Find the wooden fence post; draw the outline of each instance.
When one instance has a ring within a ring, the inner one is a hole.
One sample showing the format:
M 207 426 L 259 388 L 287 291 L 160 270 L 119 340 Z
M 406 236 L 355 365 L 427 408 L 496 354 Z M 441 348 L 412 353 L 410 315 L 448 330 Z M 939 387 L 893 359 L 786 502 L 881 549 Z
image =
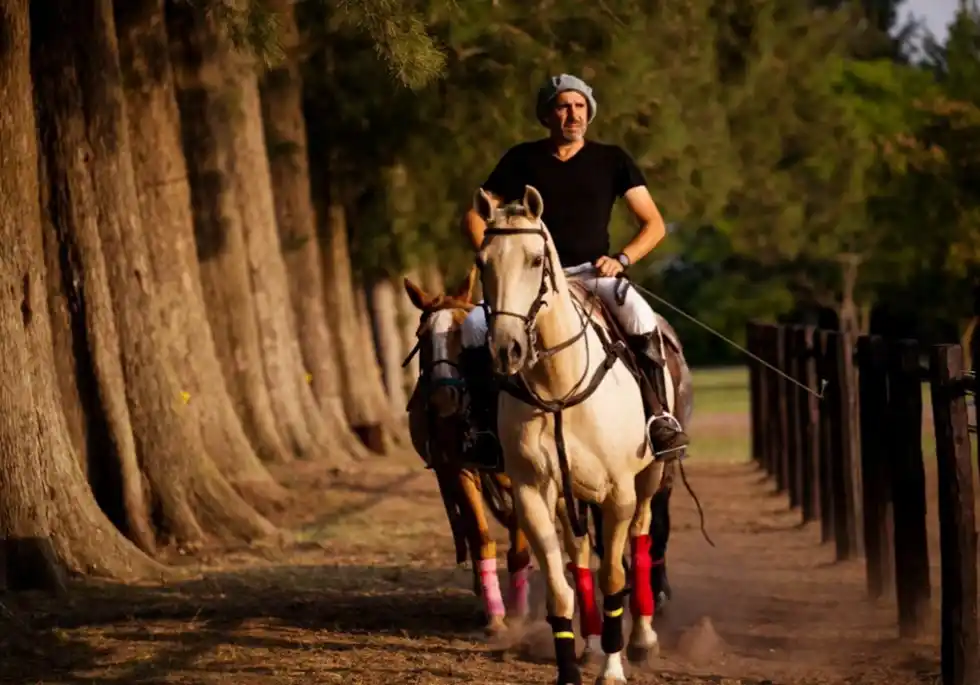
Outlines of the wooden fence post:
M 802 521 L 806 523 L 814 520 L 820 515 L 819 466 L 819 399 L 811 393 L 802 393 L 799 407 L 802 436 L 801 491 Z M 796 331 L 797 343 L 797 351 L 800 356 L 799 379 L 805 386 L 816 392 L 820 390 L 815 350 L 817 343 L 814 326 L 803 326 Z
M 821 543 L 827 543 L 834 537 L 834 516 L 833 493 L 831 487 L 831 471 L 833 467 L 834 436 L 833 432 L 834 414 L 832 404 L 833 398 L 829 388 L 834 381 L 834 368 L 830 350 L 832 343 L 832 331 L 818 330 L 815 337 L 818 375 L 821 380 L 827 381 L 827 387 L 819 407 L 819 446 L 818 465 L 819 501 L 821 528 Z
M 759 414 L 760 448 L 762 455 L 762 464 L 769 476 L 773 476 L 775 472 L 775 437 L 772 416 L 772 408 L 774 393 L 771 370 L 760 364 L 758 369 L 759 387 Z M 768 363 L 772 363 L 771 344 L 773 333 L 773 326 L 769 324 L 759 324 L 757 333 L 759 357 Z
M 867 590 L 870 597 L 876 599 L 892 592 L 894 576 L 891 474 L 889 468 L 890 456 L 886 448 L 886 434 L 891 429 L 887 420 L 888 391 L 887 384 L 887 353 L 884 340 L 877 336 L 862 336 L 858 341 L 858 359 L 860 391 L 860 425 L 866 570 Z
M 933 347 L 930 357 L 930 372 L 937 455 L 942 588 L 941 605 L 941 653 L 943 685 L 975 685 L 980 682 L 980 663 L 978 657 L 977 550 L 972 458 L 967 405 L 965 397 L 966 381 L 962 348 L 958 345 L 938 345 Z
M 836 559 L 843 560 L 853 558 L 860 550 L 856 485 L 859 481 L 856 471 L 857 467 L 853 452 L 850 376 L 847 357 L 851 354 L 851 345 L 846 334 L 834 332 L 828 336 L 827 353 L 827 370 L 829 383 L 827 389 L 827 409 L 831 413 L 830 482 L 832 493 L 834 533 L 836 545 Z
M 766 431 L 768 435 L 768 455 L 770 463 L 770 473 L 774 476 L 777 492 L 781 492 L 785 487 L 784 454 L 784 435 L 782 431 L 783 403 L 782 383 L 780 377 L 769 368 L 763 371 L 767 387 Z M 777 325 L 769 325 L 765 327 L 766 335 L 766 360 L 777 369 L 781 369 L 781 346 L 782 328 Z
M 895 570 L 895 582 L 898 607 L 899 633 L 901 637 L 916 637 L 928 615 L 931 594 L 926 517 L 925 479 L 922 446 L 922 389 L 918 343 L 912 340 L 901 340 L 888 345 L 888 415 L 887 447 L 892 466 L 892 476 Z
M 760 402 L 762 398 L 760 364 L 756 361 L 750 360 L 748 365 L 750 394 L 750 408 L 751 452 L 753 460 L 760 466 L 764 466 L 763 458 L 762 431 L 761 420 L 762 416 Z M 747 348 L 750 354 L 758 357 L 762 357 L 759 342 L 759 326 L 754 322 L 748 322 L 746 329 L 746 338 Z
M 790 381 L 784 380 L 786 391 L 786 433 L 785 448 L 787 455 L 787 480 L 790 508 L 800 507 L 802 484 L 802 460 L 800 456 L 802 444 L 799 405 L 803 400 L 801 388 Z M 800 354 L 797 349 L 797 333 L 799 326 L 792 325 L 785 327 L 783 341 L 784 372 L 792 379 L 799 380 L 799 362 Z
M 789 456 L 787 446 L 788 439 L 787 420 L 787 403 L 788 385 L 783 376 L 773 373 L 776 398 L 773 416 L 776 426 L 778 450 L 776 456 L 778 466 L 776 472 L 776 480 L 777 492 L 782 492 L 787 490 L 789 482 Z M 773 347 L 774 366 L 784 373 L 786 368 L 784 351 L 785 327 L 781 325 L 776 325 Z

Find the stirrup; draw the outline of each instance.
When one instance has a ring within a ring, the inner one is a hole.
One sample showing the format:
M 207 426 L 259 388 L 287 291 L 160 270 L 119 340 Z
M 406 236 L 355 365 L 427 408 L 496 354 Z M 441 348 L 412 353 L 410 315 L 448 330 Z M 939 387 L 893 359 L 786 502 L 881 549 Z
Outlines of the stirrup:
M 651 435 L 652 427 L 654 422 L 660 420 L 665 420 L 678 432 L 684 432 L 679 420 L 668 411 L 664 411 L 659 414 L 653 414 L 647 421 L 645 429 L 645 433 L 650 450 L 653 455 L 655 461 L 661 461 L 665 459 L 665 455 L 670 455 L 674 453 L 681 453 L 671 457 L 681 460 L 687 456 L 686 451 L 688 445 L 663 450 L 658 452 L 655 447 Z

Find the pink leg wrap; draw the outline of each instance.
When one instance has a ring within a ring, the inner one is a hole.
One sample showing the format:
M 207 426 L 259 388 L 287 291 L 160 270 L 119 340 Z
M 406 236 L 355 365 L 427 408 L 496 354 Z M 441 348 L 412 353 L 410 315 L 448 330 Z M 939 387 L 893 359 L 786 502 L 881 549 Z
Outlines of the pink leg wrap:
M 583 637 L 601 635 L 602 629 L 602 621 L 596 601 L 592 571 L 588 568 L 577 567 L 571 561 L 568 565 L 568 569 L 573 573 L 577 598 L 580 608 L 581 625 Z
M 650 554 L 651 546 L 651 539 L 648 534 L 631 538 L 631 576 L 632 586 L 630 608 L 633 616 L 654 616 L 654 600 L 651 582 L 651 574 L 652 562 Z
M 506 613 L 501 593 L 497 571 L 497 560 L 495 558 L 481 560 L 478 565 L 482 590 L 486 611 L 489 617 L 502 616 Z
M 511 609 L 517 616 L 523 616 L 527 614 L 529 609 L 529 575 L 531 568 L 530 563 L 526 566 L 510 573 L 510 592 L 509 596 Z

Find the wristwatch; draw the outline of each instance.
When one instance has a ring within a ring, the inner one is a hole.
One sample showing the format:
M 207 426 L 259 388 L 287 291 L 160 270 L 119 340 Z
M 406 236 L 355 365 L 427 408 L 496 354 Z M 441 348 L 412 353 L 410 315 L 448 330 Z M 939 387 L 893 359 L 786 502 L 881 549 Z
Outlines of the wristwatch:
M 629 257 L 625 253 L 621 252 L 614 256 L 615 258 L 623 267 L 625 269 L 629 267 L 631 263 Z

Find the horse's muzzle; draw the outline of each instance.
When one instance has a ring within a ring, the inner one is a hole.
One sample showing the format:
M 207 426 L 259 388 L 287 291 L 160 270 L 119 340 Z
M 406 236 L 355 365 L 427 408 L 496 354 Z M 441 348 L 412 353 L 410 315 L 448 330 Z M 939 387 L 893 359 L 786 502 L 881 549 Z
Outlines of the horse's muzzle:
M 527 351 L 526 346 L 516 339 L 509 339 L 496 347 L 494 358 L 497 373 L 501 375 L 510 376 L 514 375 L 522 369 L 525 363 L 527 355 Z

